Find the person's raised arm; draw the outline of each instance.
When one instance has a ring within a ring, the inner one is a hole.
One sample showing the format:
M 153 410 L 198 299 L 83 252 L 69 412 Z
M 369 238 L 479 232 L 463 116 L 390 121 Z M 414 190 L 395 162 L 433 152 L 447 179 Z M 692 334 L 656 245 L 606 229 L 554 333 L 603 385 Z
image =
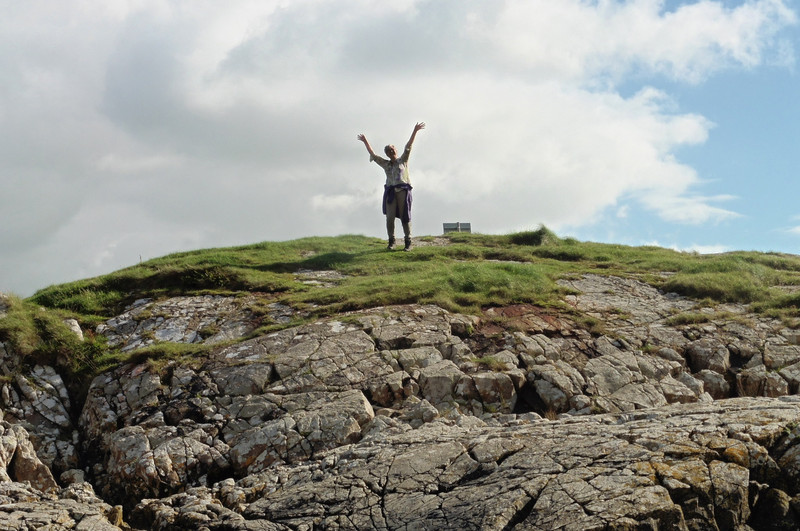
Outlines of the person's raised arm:
M 405 147 L 405 152 L 410 150 L 415 139 L 415 137 L 418 131 L 425 128 L 425 122 L 418 122 L 414 127 L 410 138 L 407 143 Z
M 370 160 L 372 160 L 376 158 L 376 156 L 373 150 L 364 134 L 359 134 L 357 137 L 358 140 L 364 143 L 365 146 L 370 155 Z

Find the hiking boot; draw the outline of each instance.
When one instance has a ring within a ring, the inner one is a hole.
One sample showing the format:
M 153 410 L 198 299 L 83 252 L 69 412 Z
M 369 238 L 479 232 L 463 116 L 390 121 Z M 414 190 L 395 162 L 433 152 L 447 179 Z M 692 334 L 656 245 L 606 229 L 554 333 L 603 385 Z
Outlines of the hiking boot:
M 409 238 L 405 238 L 405 245 L 403 250 L 405 251 L 409 251 L 411 248 L 411 239 Z
M 395 239 L 394 237 L 390 237 L 388 241 L 388 243 L 387 250 L 390 250 L 394 249 L 395 243 Z

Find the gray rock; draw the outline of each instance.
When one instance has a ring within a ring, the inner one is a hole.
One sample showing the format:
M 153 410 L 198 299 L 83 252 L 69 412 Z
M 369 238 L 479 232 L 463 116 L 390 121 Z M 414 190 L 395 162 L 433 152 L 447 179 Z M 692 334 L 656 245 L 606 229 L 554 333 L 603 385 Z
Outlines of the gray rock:
M 513 412 L 516 405 L 517 399 L 516 389 L 510 376 L 501 372 L 483 372 L 469 376 L 473 382 L 484 411 L 488 410 L 494 412 Z
M 13 353 L 7 353 L 5 370 L 9 370 L 13 375 L 13 381 L 0 385 L 0 399 L 4 412 L 3 416 L 7 421 L 25 426 L 30 435 L 38 456 L 46 466 L 51 467 L 56 474 L 77 466 L 78 462 L 78 452 L 75 446 L 78 434 L 71 420 L 71 402 L 63 380 L 53 367 L 36 365 L 31 369 L 23 370 Z
M 248 307 L 254 297 L 244 298 L 205 295 L 190 297 L 177 297 L 162 301 L 154 301 L 147 299 L 137 300 L 122 314 L 97 327 L 97 331 L 107 337 L 110 345 L 119 347 L 124 351 L 144 347 L 159 341 L 186 343 L 215 343 L 244 337 L 255 329 L 255 317 Z
M 606 277 L 595 275 L 586 275 L 576 280 L 559 280 L 559 284 L 580 292 L 578 295 L 568 295 L 565 300 L 583 311 L 606 317 L 623 327 L 632 324 L 639 325 L 657 322 L 670 316 L 675 313 L 689 310 L 695 304 L 688 299 L 663 294 L 651 286 L 635 280 L 616 277 Z M 620 317 L 620 310 L 624 311 L 625 318 Z
M 80 341 L 84 341 L 84 335 L 82 330 L 77 320 L 69 318 L 64 320 L 65 325 L 78 337 Z
M 30 440 L 28 432 L 22 426 L 4 421 L 0 421 L 0 481 L 7 481 L 26 482 L 39 491 L 46 493 L 57 490 L 57 485 L 50 470 L 39 458 Z
M 705 369 L 698 372 L 695 376 L 695 378 L 703 382 L 704 390 L 709 393 L 713 399 L 722 399 L 730 396 L 730 386 L 723 375 L 717 372 Z
M 690 365 L 693 372 L 698 372 L 704 370 L 711 370 L 720 374 L 725 374 L 730 368 L 730 354 L 727 348 L 720 340 L 711 338 L 697 340 L 690 343 L 686 349 Z
M 288 415 L 253 428 L 247 431 L 230 441 L 230 456 L 234 469 L 252 473 L 260 471 L 277 462 L 295 462 L 307 459 L 317 452 L 358 441 L 361 437 L 362 426 L 366 425 L 375 416 L 372 407 L 360 391 L 351 391 L 343 393 L 327 395 L 309 404 L 306 408 L 293 411 Z
M 62 484 L 69 485 L 79 483 L 83 483 L 85 480 L 85 474 L 83 470 L 77 469 L 72 469 L 66 471 L 61 474 L 59 478 Z
M 579 371 L 563 361 L 548 361 L 541 365 L 534 365 L 528 373 L 528 382 L 532 384 L 538 396 L 548 411 L 561 412 L 567 411 L 574 397 L 582 394 L 586 382 L 583 376 Z
M 736 382 L 737 392 L 739 396 L 769 396 L 774 397 L 788 395 L 788 383 L 779 373 L 770 371 L 763 365 L 759 365 L 755 367 L 744 369 L 736 375 Z
M 85 483 L 80 487 L 70 487 L 64 490 L 58 495 L 47 495 L 25 484 L 6 482 L 0 484 L 0 523 L 3 529 L 24 531 L 37 530 L 114 531 L 131 529 L 123 522 L 120 508 L 110 506 L 95 496 L 91 491 L 91 486 Z
M 464 375 L 452 361 L 448 360 L 443 360 L 423 368 L 419 372 L 419 382 L 421 395 L 430 402 L 436 405 L 441 404 L 448 404 L 454 400 L 454 392 L 457 383 L 461 380 Z
M 668 325 L 675 312 L 696 311 L 692 300 L 659 291 L 635 280 L 589 275 L 564 283 L 579 292 L 568 296 L 570 304 L 601 322 L 603 334 L 587 331 L 564 315 L 549 315 L 529 304 L 487 310 L 488 320 L 452 314 L 434 306 L 415 305 L 380 308 L 327 319 L 216 348 L 190 363 L 124 365 L 97 377 L 90 387 L 76 427 L 73 403 L 56 368 L 25 366 L 9 348 L 0 348 L 0 367 L 7 377 L 0 388 L 4 418 L 0 458 L 0 527 L 13 529 L 36 522 L 76 530 L 92 525 L 123 529 L 122 510 L 139 529 L 302 529 L 477 528 L 759 529 L 773 512 L 783 529 L 795 528 L 800 501 L 799 401 L 786 395 L 800 387 L 800 357 L 783 324 L 734 304 L 702 309 L 710 320 L 700 325 Z M 246 306 L 223 296 L 138 302 L 100 328 L 123 348 L 135 348 L 150 340 L 207 341 L 224 329 L 240 335 Z M 43 470 L 53 471 L 67 488 L 49 482 Z M 79 438 L 86 468 L 77 470 Z M 731 381 L 736 394 L 754 396 L 729 400 Z M 33 481 L 42 488 L 27 487 L 19 481 Z
M 362 443 L 333 449 L 315 461 L 291 467 L 283 465 L 234 482 L 214 486 L 193 502 L 182 493 L 136 508 L 144 523 L 174 516 L 178 506 L 200 506 L 208 524 L 225 522 L 226 529 L 251 529 L 253 525 L 298 527 L 315 526 L 349 529 L 387 529 L 427 525 L 442 528 L 476 529 L 533 528 L 537 529 L 604 528 L 611 522 L 627 528 L 687 529 L 694 528 L 743 528 L 751 518 L 748 494 L 753 477 L 760 465 L 735 449 L 747 447 L 730 427 L 747 425 L 752 451 L 774 464 L 770 456 L 777 435 L 800 414 L 800 401 L 750 398 L 703 404 L 685 404 L 633 415 L 603 416 L 511 426 L 461 428 L 436 421 L 411 431 L 387 432 Z M 215 502 L 244 517 L 242 521 L 220 510 L 215 518 L 206 509 Z M 781 460 L 792 470 L 793 454 L 787 451 Z
M 800 362 L 800 346 L 794 345 L 790 345 L 776 344 L 772 341 L 767 341 L 764 346 L 763 361 L 766 368 L 772 370 L 778 370 L 784 367 Z
M 443 358 L 439 350 L 431 346 L 425 347 L 412 348 L 395 351 L 390 351 L 390 355 L 396 359 L 402 369 L 409 372 L 415 369 L 420 369 L 436 363 L 442 361 Z

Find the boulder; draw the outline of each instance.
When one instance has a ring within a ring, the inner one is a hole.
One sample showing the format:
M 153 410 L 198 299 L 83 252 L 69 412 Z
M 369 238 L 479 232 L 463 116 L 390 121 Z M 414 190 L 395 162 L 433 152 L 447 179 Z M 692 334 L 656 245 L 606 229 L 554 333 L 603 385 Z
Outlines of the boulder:
M 579 371 L 563 361 L 548 361 L 546 363 L 530 367 L 527 377 L 528 382 L 533 388 L 547 411 L 558 412 L 564 412 L 568 410 L 573 397 L 582 394 L 586 382 L 583 376 Z
M 484 410 L 507 412 L 513 412 L 517 401 L 517 395 L 515 387 L 511 379 L 507 374 L 500 372 L 483 372 L 469 376 L 473 381 Z
M 765 367 L 769 370 L 778 370 L 783 368 L 800 362 L 800 346 L 796 345 L 778 344 L 772 341 L 766 341 L 764 345 L 763 362 Z
M 763 365 L 759 365 L 755 367 L 744 369 L 736 375 L 736 385 L 738 396 L 769 396 L 774 397 L 788 395 L 788 382 L 777 372 L 770 371 Z
M 26 482 L 39 491 L 46 493 L 57 491 L 58 486 L 49 468 L 39 458 L 30 440 L 28 432 L 22 426 L 4 421 L 0 421 L 0 481 Z
M 719 339 L 709 338 L 692 341 L 686 348 L 687 355 L 692 372 L 699 372 L 703 370 L 710 370 L 724 375 L 730 368 L 730 353 L 728 349 Z
M 728 398 L 730 395 L 730 385 L 723 374 L 707 369 L 703 369 L 694 375 L 696 379 L 702 382 L 705 391 L 714 399 L 719 399 Z
M 0 482 L 0 524 L 3 529 L 16 530 L 72 530 L 111 531 L 130 530 L 129 526 L 124 522 L 121 507 L 108 505 L 97 497 L 89 483 L 74 484 L 55 493 L 44 493 L 28 483 Z
M 448 360 L 443 360 L 423 368 L 419 372 L 419 378 L 420 392 L 423 397 L 435 405 L 443 404 L 449 404 L 455 400 L 454 392 L 456 385 L 464 375 L 452 361 Z
M 295 462 L 309 458 L 313 453 L 358 441 L 361 437 L 362 426 L 366 425 L 374 416 L 374 412 L 370 404 L 360 391 L 350 391 L 338 394 L 326 395 L 310 403 L 307 407 L 293 411 L 288 415 L 248 430 L 230 441 L 231 450 L 230 455 L 234 469 L 250 473 L 257 472 L 277 462 Z

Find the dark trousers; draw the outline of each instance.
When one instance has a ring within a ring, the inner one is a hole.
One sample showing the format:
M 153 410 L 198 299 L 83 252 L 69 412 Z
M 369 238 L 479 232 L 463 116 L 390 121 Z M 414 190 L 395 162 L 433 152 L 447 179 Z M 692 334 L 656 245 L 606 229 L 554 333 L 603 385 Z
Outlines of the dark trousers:
M 406 207 L 406 200 L 408 191 L 401 189 L 395 189 L 394 196 L 394 201 L 386 201 L 386 222 L 387 232 L 389 239 L 394 239 L 395 229 L 395 219 L 400 217 L 401 221 Z M 411 238 L 411 222 L 402 222 L 405 239 Z

